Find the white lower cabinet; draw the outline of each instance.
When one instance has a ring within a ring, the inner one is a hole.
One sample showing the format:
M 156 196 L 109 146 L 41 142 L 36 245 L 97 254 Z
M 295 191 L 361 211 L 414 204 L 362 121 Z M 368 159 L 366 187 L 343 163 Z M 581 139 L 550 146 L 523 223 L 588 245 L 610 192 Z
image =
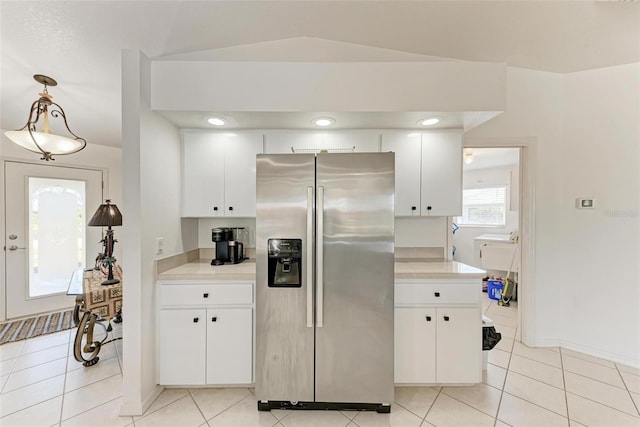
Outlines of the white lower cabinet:
M 414 283 L 396 284 L 396 303 L 394 324 L 395 334 L 395 367 L 394 378 L 396 384 L 470 384 L 482 382 L 482 329 L 480 305 L 481 283 L 448 283 L 442 281 L 418 284 Z
M 159 318 L 159 331 L 160 335 L 159 346 L 160 377 L 159 382 L 164 385 L 175 385 L 179 384 L 192 385 L 204 384 L 205 380 L 206 352 L 206 324 L 205 320 L 206 310 L 200 309 L 183 309 L 181 310 L 161 310 Z
M 481 383 L 481 354 L 482 348 L 481 341 L 482 331 L 480 310 L 476 308 L 438 308 L 437 312 L 436 333 L 436 379 L 438 383 Z
M 395 344 L 395 383 L 436 383 L 436 310 L 428 308 L 396 308 L 394 316 Z
M 172 283 L 160 284 L 158 320 L 158 349 L 159 383 L 163 385 L 216 385 L 251 384 L 253 379 L 253 285 L 245 283 L 239 284 L 180 284 Z
M 252 308 L 219 308 L 207 310 L 207 326 L 206 349 L 207 358 L 206 367 L 206 384 L 248 384 L 252 382 L 252 312 Z

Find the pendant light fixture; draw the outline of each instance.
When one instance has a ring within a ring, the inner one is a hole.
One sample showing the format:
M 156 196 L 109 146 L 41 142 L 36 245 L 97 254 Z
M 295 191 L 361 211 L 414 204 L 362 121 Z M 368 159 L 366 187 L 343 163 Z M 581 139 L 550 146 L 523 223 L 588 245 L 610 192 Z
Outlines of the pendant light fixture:
M 42 154 L 41 160 L 54 160 L 53 155 L 63 155 L 75 153 L 85 148 L 87 142 L 73 133 L 69 128 L 64 110 L 60 105 L 52 101 L 52 96 L 48 94 L 47 86 L 57 86 L 56 80 L 46 76 L 37 74 L 32 77 L 44 86 L 43 92 L 39 93 L 40 98 L 31 104 L 28 120 L 24 127 L 18 130 L 5 132 L 5 134 L 11 141 L 32 152 Z M 63 124 L 70 136 L 62 136 L 51 133 L 49 118 L 58 119 Z M 42 117 L 40 130 L 36 127 Z

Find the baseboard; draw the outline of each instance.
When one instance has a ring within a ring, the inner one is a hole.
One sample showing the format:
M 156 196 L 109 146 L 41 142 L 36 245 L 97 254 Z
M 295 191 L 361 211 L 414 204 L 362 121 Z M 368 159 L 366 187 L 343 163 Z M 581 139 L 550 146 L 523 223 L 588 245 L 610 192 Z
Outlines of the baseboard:
M 160 394 L 164 391 L 164 387 L 157 384 L 150 394 L 143 401 L 137 402 L 126 402 L 121 406 L 120 411 L 120 416 L 142 416 Z
M 610 361 L 635 368 L 640 369 L 640 360 L 630 358 L 617 354 L 611 353 L 597 349 L 571 342 L 563 341 L 560 347 L 567 349 Z
M 590 356 L 607 360 L 613 362 L 640 369 L 640 360 L 636 360 L 617 354 L 604 351 L 572 342 L 570 341 L 555 339 L 544 339 L 535 341 L 535 347 L 545 348 L 546 347 L 552 347 L 571 350 Z

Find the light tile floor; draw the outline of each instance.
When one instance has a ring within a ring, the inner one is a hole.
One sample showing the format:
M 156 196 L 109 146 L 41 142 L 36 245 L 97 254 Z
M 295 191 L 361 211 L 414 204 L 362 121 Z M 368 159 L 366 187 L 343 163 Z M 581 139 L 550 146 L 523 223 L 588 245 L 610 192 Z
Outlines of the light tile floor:
M 516 307 L 500 307 L 487 299 L 483 309 L 504 338 L 489 354 L 489 363 L 481 384 L 467 387 L 397 387 L 391 414 L 345 411 L 285 411 L 257 412 L 253 390 L 248 388 L 224 389 L 203 388 L 185 389 L 166 389 L 142 417 L 120 417 L 122 378 L 122 341 L 111 342 L 101 350 L 99 364 L 85 368 L 73 358 L 72 347 L 75 331 L 68 331 L 0 346 L 0 423 L 1 427 L 24 426 L 227 426 L 231 427 L 246 426 L 402 426 L 585 426 L 640 426 L 640 370 L 568 350 L 553 348 L 530 348 L 514 341 Z M 117 326 L 113 333 L 120 334 Z

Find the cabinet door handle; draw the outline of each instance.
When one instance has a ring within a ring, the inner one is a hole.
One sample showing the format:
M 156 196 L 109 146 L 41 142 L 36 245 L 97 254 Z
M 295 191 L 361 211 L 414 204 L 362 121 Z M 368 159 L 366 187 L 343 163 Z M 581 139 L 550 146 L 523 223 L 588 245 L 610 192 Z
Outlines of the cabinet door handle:
M 434 292 L 434 296 L 436 297 L 440 297 L 440 292 Z
M 233 211 L 233 207 L 231 205 L 228 209 L 229 211 Z
M 211 320 L 212 322 L 216 322 L 217 321 L 217 317 L 212 317 Z
M 204 293 L 203 296 L 203 298 L 208 298 L 209 297 L 209 293 Z
M 193 323 L 198 323 L 199 319 L 200 318 L 195 317 L 197 318 L 193 318 Z
M 218 209 L 217 205 L 216 207 L 215 205 L 213 208 L 214 211 L 217 211 Z
M 426 209 L 428 211 L 432 210 L 432 206 L 427 206 Z
M 431 321 L 431 316 L 426 316 L 426 321 L 429 322 Z
M 449 316 L 445 316 L 443 317 L 444 321 L 449 321 L 450 319 L 450 317 Z
M 415 211 L 417 209 L 416 206 L 412 206 L 411 209 L 413 211 Z

